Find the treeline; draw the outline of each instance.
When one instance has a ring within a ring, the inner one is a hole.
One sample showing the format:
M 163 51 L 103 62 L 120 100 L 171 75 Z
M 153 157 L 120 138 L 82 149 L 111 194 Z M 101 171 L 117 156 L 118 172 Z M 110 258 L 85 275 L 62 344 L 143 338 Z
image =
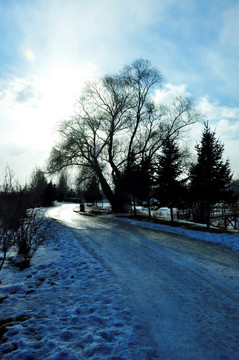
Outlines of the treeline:
M 155 101 L 154 90 L 163 86 L 164 78 L 161 73 L 146 60 L 139 59 L 124 68 L 115 75 L 108 75 L 86 84 L 78 103 L 78 110 L 76 116 L 63 122 L 59 127 L 60 141 L 52 150 L 49 160 L 48 171 L 52 173 L 58 172 L 67 167 L 77 167 L 83 175 L 90 173 L 95 180 L 100 186 L 105 196 L 109 200 L 113 212 L 120 212 L 127 211 L 132 204 L 136 215 L 136 205 L 140 202 L 147 202 L 149 210 L 154 198 L 159 206 L 168 206 L 171 210 L 171 218 L 173 222 L 173 207 L 184 209 L 190 207 L 193 211 L 194 220 L 203 222 L 210 226 L 210 216 L 212 205 L 221 200 L 229 201 L 231 194 L 227 191 L 232 177 L 229 162 L 223 160 L 224 147 L 216 137 L 215 133 L 206 122 L 201 141 L 196 147 L 197 159 L 193 163 L 182 148 L 185 132 L 195 123 L 201 120 L 201 116 L 195 108 L 192 100 L 181 96 L 177 97 L 170 103 L 164 104 Z
M 182 150 L 176 140 L 168 138 L 163 142 L 161 152 L 154 162 L 144 158 L 137 162 L 133 156 L 123 175 L 122 185 L 124 188 L 124 197 L 128 199 L 128 206 L 129 210 L 133 209 L 134 216 L 137 216 L 137 205 L 143 205 L 147 207 L 149 216 L 151 219 L 151 208 L 157 209 L 165 206 L 170 209 L 171 221 L 172 223 L 175 219 L 174 209 L 190 212 L 193 221 L 207 224 L 208 229 L 210 226 L 210 220 L 211 212 L 215 204 L 222 203 L 228 207 L 239 200 L 238 195 L 234 194 L 230 189 L 232 178 L 229 161 L 223 159 L 224 146 L 216 137 L 215 131 L 212 131 L 207 123 L 205 123 L 202 135 L 200 142 L 196 146 L 197 157 L 195 161 L 190 161 L 190 155 L 188 151 Z M 85 193 L 85 197 L 93 202 L 100 199 L 99 181 L 93 176 L 92 180 L 89 184 L 88 189 Z
M 190 155 L 181 150 L 179 145 L 176 140 L 168 138 L 163 142 L 161 153 L 156 159 L 155 163 L 143 159 L 140 163 L 132 162 L 131 166 L 126 169 L 125 176 L 125 182 L 127 191 L 133 203 L 134 213 L 136 216 L 136 204 L 142 203 L 147 204 L 149 211 L 149 217 L 151 217 L 150 209 L 152 205 L 157 208 L 166 206 L 170 209 L 171 217 L 171 221 L 174 222 L 174 208 L 185 211 L 190 209 L 193 220 L 202 223 L 206 223 L 208 228 L 210 227 L 210 216 L 214 205 L 221 202 L 229 204 L 235 203 L 238 199 L 238 195 L 235 195 L 230 189 L 232 177 L 229 161 L 223 159 L 224 146 L 216 137 L 215 132 L 210 129 L 207 122 L 205 124 L 200 143 L 196 145 L 197 158 L 194 162 L 190 161 Z

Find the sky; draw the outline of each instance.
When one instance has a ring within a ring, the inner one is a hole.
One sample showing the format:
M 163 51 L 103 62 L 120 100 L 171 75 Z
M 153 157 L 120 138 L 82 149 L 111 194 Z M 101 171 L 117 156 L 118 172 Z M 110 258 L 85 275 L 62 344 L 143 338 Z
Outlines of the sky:
M 49 156 L 50 150 L 57 140 L 57 129 L 59 122 L 68 118 L 74 113 L 74 106 L 85 82 L 97 74 L 117 73 L 125 64 L 129 64 L 138 58 L 147 59 L 163 73 L 165 79 L 164 88 L 154 94 L 166 100 L 178 95 L 190 96 L 225 147 L 225 158 L 229 158 L 232 171 L 239 178 L 239 93 L 238 89 L 239 79 L 239 0 L 233 0 L 98 0 L 0 0 L 0 185 L 4 178 L 5 169 L 7 165 L 15 172 L 15 177 L 21 182 L 28 182 L 35 166 L 44 167 Z M 196 141 L 200 141 L 203 123 L 194 126 L 189 137 L 193 149 Z

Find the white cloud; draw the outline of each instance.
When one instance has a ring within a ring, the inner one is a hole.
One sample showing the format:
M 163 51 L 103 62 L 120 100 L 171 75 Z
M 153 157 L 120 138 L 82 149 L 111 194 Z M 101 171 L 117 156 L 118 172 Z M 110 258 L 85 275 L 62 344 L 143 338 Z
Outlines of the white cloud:
M 10 108 L 14 106 L 18 103 L 24 104 L 28 106 L 34 107 L 37 103 L 41 96 L 40 90 L 38 85 L 38 81 L 37 77 L 31 76 L 25 78 L 21 78 L 17 77 L 5 80 L 1 80 L 0 99 L 1 106 Z
M 218 101 L 210 102 L 208 98 L 205 96 L 200 99 L 198 103 L 198 107 L 202 113 L 204 113 L 209 120 L 219 120 L 224 118 L 233 119 L 239 119 L 239 107 L 232 107 L 224 106 L 220 105 Z
M 219 136 L 224 139 L 239 139 L 239 120 L 235 122 L 232 122 L 227 119 L 223 119 L 216 123 L 216 131 Z M 237 150 L 238 152 L 238 149 Z
M 192 95 L 188 92 L 187 87 L 185 84 L 175 85 L 167 83 L 167 84 L 164 85 L 162 89 L 159 89 L 155 91 L 155 94 L 154 99 L 156 103 L 163 104 L 169 104 L 178 96 L 190 97 Z
M 198 109 L 204 114 L 206 119 L 210 121 L 211 125 L 216 128 L 216 133 L 223 139 L 234 139 L 239 138 L 239 107 L 234 107 L 224 106 L 220 105 L 218 101 L 210 102 L 206 96 L 200 99 L 198 105 Z

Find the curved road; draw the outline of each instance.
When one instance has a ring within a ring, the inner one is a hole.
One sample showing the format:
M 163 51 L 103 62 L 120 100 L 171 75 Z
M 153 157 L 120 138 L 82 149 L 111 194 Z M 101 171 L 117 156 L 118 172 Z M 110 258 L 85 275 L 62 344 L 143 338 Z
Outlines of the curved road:
M 196 360 L 239 359 L 239 256 L 233 252 L 214 245 L 192 240 L 184 237 L 146 229 L 112 218 L 94 217 L 80 215 L 73 212 L 71 204 L 49 210 L 49 216 L 55 218 L 70 227 L 83 246 L 112 274 L 111 278 L 114 283 L 118 284 L 118 291 L 124 295 L 125 302 L 132 310 L 137 320 L 139 336 L 155 350 L 150 359 L 181 360 L 191 359 Z

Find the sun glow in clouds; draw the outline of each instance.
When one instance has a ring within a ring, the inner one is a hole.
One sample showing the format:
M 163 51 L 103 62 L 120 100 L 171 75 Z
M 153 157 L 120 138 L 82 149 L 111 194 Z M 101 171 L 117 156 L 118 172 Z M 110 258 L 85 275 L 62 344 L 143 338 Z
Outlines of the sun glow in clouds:
M 35 55 L 32 50 L 28 49 L 27 48 L 24 52 L 24 55 L 27 60 L 31 62 L 35 60 Z

